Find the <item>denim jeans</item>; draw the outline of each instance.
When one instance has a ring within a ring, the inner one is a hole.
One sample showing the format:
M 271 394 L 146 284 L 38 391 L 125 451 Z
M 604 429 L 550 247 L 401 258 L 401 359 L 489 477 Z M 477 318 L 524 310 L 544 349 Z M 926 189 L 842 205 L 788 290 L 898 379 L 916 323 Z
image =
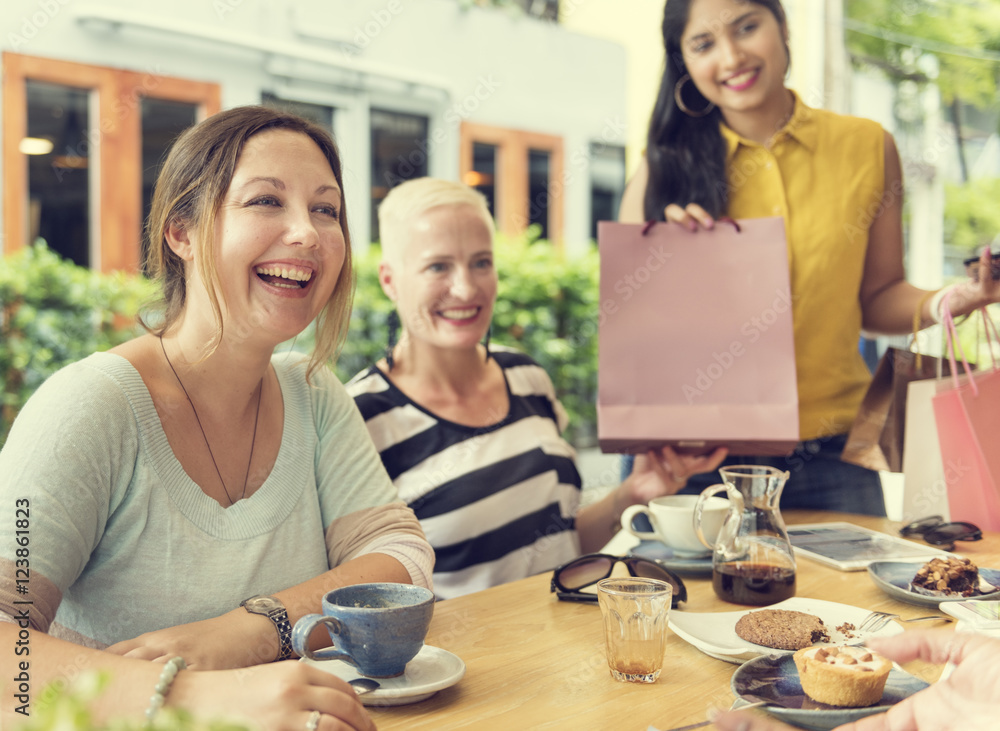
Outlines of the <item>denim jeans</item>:
M 766 465 L 789 472 L 789 478 L 784 488 L 780 502 L 780 509 L 825 510 L 879 516 L 887 515 L 879 473 L 840 460 L 847 434 L 799 442 L 792 455 L 775 457 L 729 456 L 721 466 L 745 464 Z M 693 475 L 680 494 L 697 494 L 710 485 L 721 482 L 718 471 Z M 622 455 L 622 481 L 631 473 L 633 458 L 629 455 Z

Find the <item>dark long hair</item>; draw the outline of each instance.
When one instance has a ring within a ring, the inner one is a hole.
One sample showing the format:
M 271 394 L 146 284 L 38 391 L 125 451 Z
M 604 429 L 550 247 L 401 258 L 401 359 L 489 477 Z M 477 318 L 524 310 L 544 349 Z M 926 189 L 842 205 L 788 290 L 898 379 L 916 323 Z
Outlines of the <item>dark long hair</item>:
M 721 114 L 718 108 L 701 117 L 692 117 L 677 107 L 674 95 L 676 84 L 688 74 L 681 50 L 681 38 L 688 22 L 691 0 L 666 0 L 662 29 L 665 51 L 665 68 L 649 125 L 646 154 L 649 167 L 649 176 L 644 199 L 644 215 L 647 220 L 664 220 L 664 208 L 672 203 L 684 206 L 696 202 L 715 218 L 726 213 L 728 206 L 728 183 L 726 171 L 726 143 L 719 130 Z M 702 109 L 710 104 L 689 80 L 683 87 L 683 100 L 689 109 Z M 780 0 L 748 0 L 769 10 L 784 28 L 786 16 Z

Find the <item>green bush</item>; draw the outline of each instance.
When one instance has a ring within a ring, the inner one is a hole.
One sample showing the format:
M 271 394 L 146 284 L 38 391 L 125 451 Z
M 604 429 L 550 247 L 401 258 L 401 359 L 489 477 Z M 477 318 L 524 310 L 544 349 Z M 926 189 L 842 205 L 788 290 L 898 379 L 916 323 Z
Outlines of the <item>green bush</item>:
M 569 439 L 580 448 L 596 444 L 597 334 L 599 260 L 596 248 L 589 248 L 584 255 L 567 257 L 543 240 L 536 241 L 529 237 L 496 241 L 496 256 L 500 285 L 493 321 L 493 337 L 497 342 L 518 348 L 538 361 L 551 377 L 557 393 L 570 418 Z
M 121 274 L 105 275 L 80 267 L 62 259 L 40 242 L 0 260 L 0 406 L 0 447 L 4 443 L 14 418 L 27 399 L 42 382 L 59 369 L 96 351 L 106 350 L 135 336 L 134 315 L 156 294 L 153 286 L 141 277 Z
M 96 351 L 104 351 L 136 335 L 140 330 L 132 325 L 136 313 L 156 296 L 156 286 L 139 276 L 103 275 L 64 261 L 40 242 L 0 261 L 0 406 L 0 447 L 15 416 L 32 392 L 53 372 Z M 548 243 L 531 235 L 512 239 L 497 237 L 496 262 L 501 282 L 493 323 L 492 341 L 518 348 L 535 358 L 549 373 L 570 418 L 569 438 L 581 447 L 593 443 L 596 390 L 596 317 L 598 261 L 596 251 L 577 258 L 567 258 Z M 384 355 L 387 335 L 387 318 L 393 307 L 380 288 L 377 271 L 380 252 L 376 245 L 356 260 L 357 286 L 349 336 L 334 370 L 344 382 Z M 310 329 L 285 346 L 308 353 L 315 339 Z

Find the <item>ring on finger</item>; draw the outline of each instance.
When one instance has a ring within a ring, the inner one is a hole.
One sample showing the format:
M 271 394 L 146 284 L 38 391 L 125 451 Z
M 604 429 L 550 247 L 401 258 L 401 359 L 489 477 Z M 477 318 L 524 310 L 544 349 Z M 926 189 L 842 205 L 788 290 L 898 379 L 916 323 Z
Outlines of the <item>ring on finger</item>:
M 317 710 L 313 710 L 306 723 L 306 731 L 315 731 L 318 727 L 321 716 L 321 712 Z

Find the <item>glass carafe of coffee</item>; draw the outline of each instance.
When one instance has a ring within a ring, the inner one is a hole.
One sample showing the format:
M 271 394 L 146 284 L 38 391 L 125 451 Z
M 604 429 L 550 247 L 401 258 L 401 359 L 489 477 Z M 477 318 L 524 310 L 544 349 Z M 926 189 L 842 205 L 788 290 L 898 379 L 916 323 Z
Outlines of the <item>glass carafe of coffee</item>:
M 719 469 L 724 484 L 710 486 L 703 491 L 695 508 L 694 523 L 701 542 L 713 550 L 713 587 L 720 599 L 738 604 L 755 605 L 773 604 L 795 595 L 796 566 L 792 548 L 779 508 L 779 498 L 790 473 L 766 466 L 738 465 Z M 702 510 L 708 498 L 726 490 L 731 506 L 714 544 L 705 539 L 701 526 Z

